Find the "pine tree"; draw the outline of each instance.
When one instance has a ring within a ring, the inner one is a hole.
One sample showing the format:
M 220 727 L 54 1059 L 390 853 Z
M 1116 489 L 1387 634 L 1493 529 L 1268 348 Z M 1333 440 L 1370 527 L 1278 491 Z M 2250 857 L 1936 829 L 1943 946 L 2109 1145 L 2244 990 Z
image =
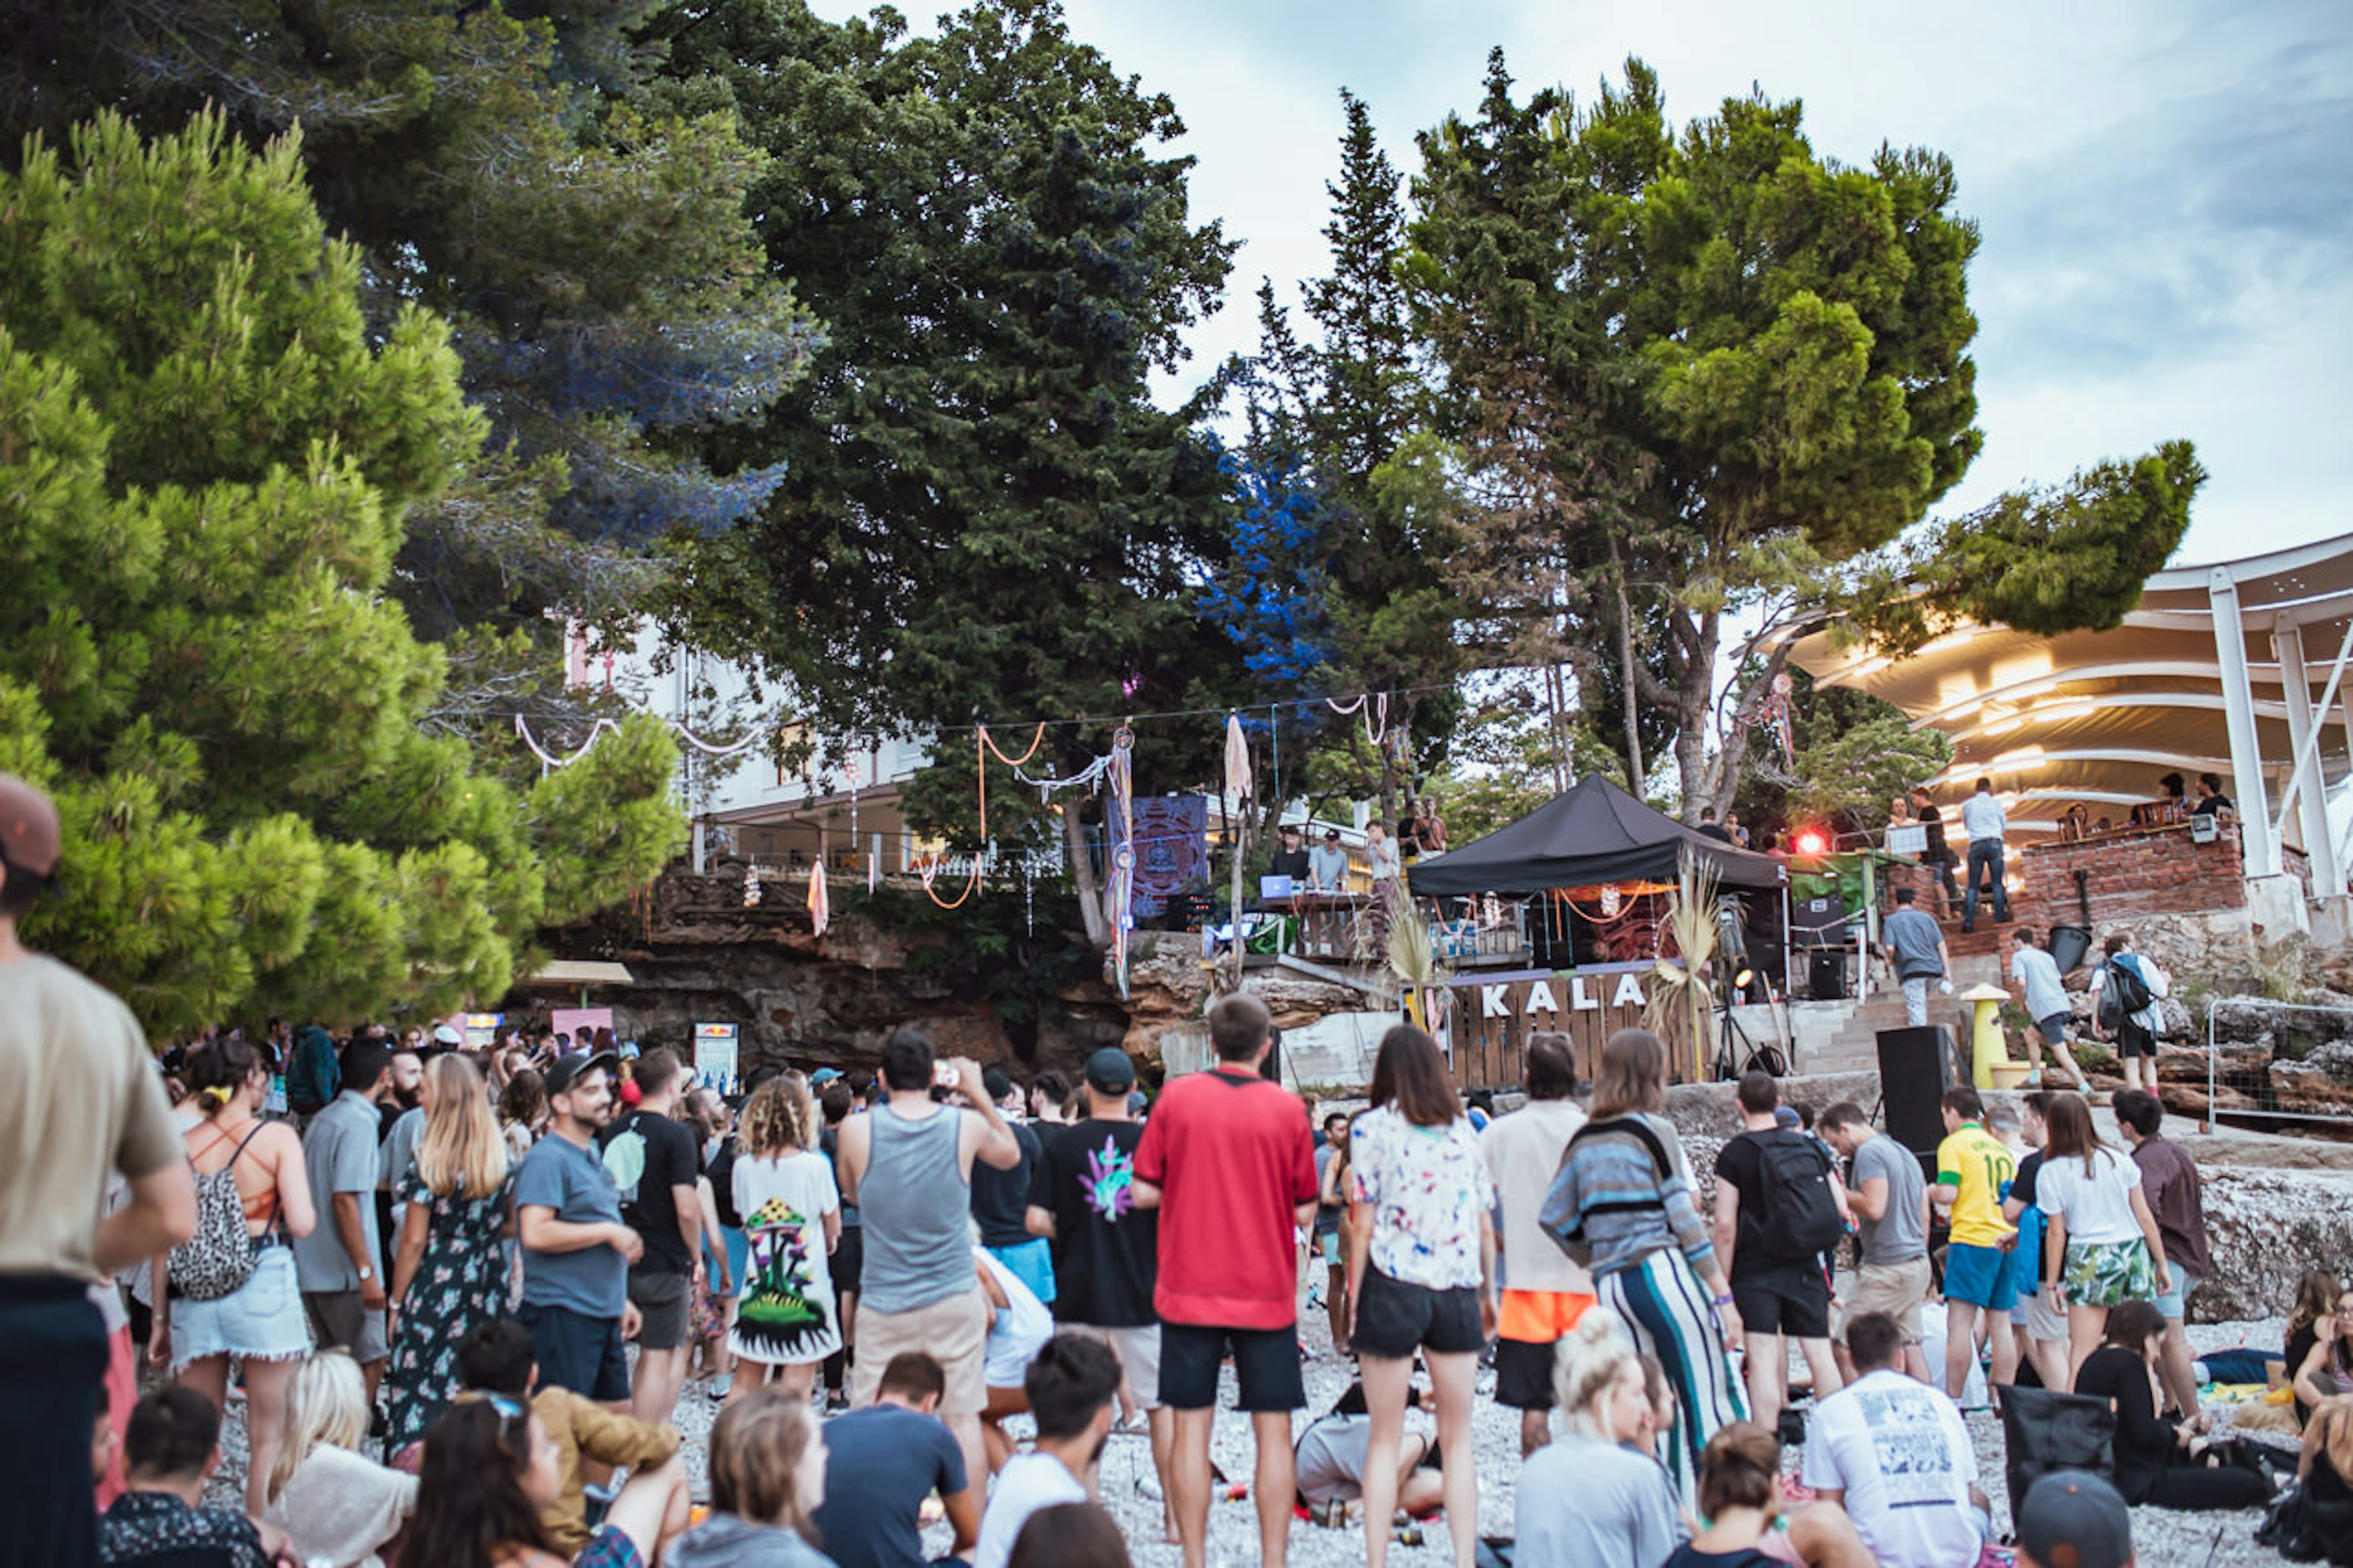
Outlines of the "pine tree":
M 120 991 L 157 1033 L 263 1012 L 344 1021 L 401 1009 L 422 1015 L 502 994 L 539 921 L 574 917 L 651 875 L 681 837 L 667 793 L 676 752 L 657 725 L 631 723 L 577 764 L 523 792 L 474 770 L 466 742 L 418 729 L 442 682 L 442 661 L 387 595 L 406 512 L 445 492 L 481 444 L 484 420 L 464 399 L 447 327 L 413 306 L 372 333 L 362 308 L 362 253 L 329 237 L 309 194 L 295 137 L 254 151 L 211 114 L 151 142 L 112 115 L 74 133 L 64 153 L 37 140 L 0 185 L 0 765 L 53 791 L 66 826 L 65 896 L 33 911 L 27 936 Z
M 1148 371 L 1179 362 L 1181 331 L 1217 304 L 1232 246 L 1187 213 L 1186 161 L 1161 151 L 1183 129 L 1166 99 L 1145 94 L 1070 36 L 1058 7 L 1042 0 L 989 0 L 948 18 L 937 38 L 907 38 L 891 12 L 834 26 L 797 4 L 724 0 L 666 39 L 681 96 L 730 102 L 771 164 L 750 198 L 773 270 L 821 306 L 825 331 L 802 406 L 718 433 L 714 467 L 783 467 L 784 482 L 755 516 L 691 553 L 674 616 L 696 644 L 755 660 L 786 678 L 816 725 L 838 736 L 941 731 L 935 766 L 907 793 L 913 820 L 969 836 L 976 821 L 970 725 L 992 722 L 1009 752 L 1029 744 L 1029 720 L 1090 715 L 1097 723 L 1051 727 L 1034 767 L 1065 773 L 1104 751 L 1123 714 L 1206 707 L 1225 700 L 1233 657 L 1196 609 L 1199 575 L 1220 553 L 1229 500 L 1193 410 L 1163 411 L 1149 397 Z M 1215 771 L 1215 721 L 1142 728 L 1134 763 L 1143 790 L 1189 784 Z M 1000 769 L 991 823 L 1001 837 L 1038 809 L 1034 795 L 1004 791 Z M 1075 809 L 1061 819 L 1082 888 L 1092 875 Z M 1086 899 L 1092 932 L 1107 933 L 1094 900 Z

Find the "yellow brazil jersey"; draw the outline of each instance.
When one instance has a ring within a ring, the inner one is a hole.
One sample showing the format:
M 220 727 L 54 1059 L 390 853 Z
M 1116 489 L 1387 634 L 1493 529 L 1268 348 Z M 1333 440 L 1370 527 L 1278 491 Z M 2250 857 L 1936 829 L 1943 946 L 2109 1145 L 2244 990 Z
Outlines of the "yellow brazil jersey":
M 2003 1190 L 2015 1173 L 2015 1158 L 2007 1146 L 1975 1122 L 1966 1123 L 1941 1142 L 1937 1152 L 1938 1184 L 1957 1188 L 1950 1216 L 1951 1240 L 1959 1244 L 1985 1247 L 1998 1246 L 2015 1233 L 2001 1213 Z

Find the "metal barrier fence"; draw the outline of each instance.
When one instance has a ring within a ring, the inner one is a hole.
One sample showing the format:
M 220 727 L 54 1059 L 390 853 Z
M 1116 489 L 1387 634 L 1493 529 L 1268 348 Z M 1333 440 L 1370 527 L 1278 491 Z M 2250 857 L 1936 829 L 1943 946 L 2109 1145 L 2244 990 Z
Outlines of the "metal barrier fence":
M 2232 1114 L 2300 1121 L 2353 1130 L 2353 1007 L 2275 1002 L 2253 996 L 2213 997 L 2207 1008 L 2207 1104 L 2211 1117 Z

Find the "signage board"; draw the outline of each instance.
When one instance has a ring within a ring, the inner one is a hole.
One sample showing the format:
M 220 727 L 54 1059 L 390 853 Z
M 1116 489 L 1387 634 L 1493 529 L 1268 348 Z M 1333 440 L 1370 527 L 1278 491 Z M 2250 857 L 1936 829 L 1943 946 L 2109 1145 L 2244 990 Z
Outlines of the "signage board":
M 1525 1048 L 1530 1034 L 1556 1030 L 1571 1037 L 1577 1078 L 1593 1078 L 1602 1046 L 1616 1030 L 1641 1026 L 1655 979 L 1653 961 L 1586 965 L 1573 972 L 1529 971 L 1459 973 L 1450 981 L 1451 1055 L 1458 1085 L 1464 1089 L 1511 1087 L 1525 1083 Z
M 693 1026 L 693 1070 L 700 1084 L 726 1091 L 733 1090 L 738 1077 L 740 1027 L 733 1024 L 700 1023 Z

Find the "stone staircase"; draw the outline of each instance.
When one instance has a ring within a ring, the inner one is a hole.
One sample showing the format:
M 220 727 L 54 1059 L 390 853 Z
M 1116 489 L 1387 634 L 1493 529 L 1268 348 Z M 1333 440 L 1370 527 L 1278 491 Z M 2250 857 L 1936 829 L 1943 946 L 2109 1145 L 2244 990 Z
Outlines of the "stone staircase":
M 1877 1032 L 1905 1026 L 1907 1022 L 1902 991 L 1886 981 L 1874 964 L 1873 990 L 1862 997 L 1832 1002 L 1795 1001 L 1785 1008 L 1797 1072 L 1803 1075 L 1877 1070 Z M 1963 948 L 1957 928 L 1948 940 L 1956 973 L 1952 977 L 1957 994 L 1981 984 L 2001 984 L 2000 959 L 1993 948 L 2003 940 L 1989 921 L 1981 923 Z M 1957 1042 L 1968 1039 L 1971 1009 L 1932 990 L 1928 1020 L 1950 1026 Z M 1780 1037 L 1781 1022 L 1760 1006 L 1737 1009 L 1738 1019 L 1750 1040 L 1759 1044 Z

